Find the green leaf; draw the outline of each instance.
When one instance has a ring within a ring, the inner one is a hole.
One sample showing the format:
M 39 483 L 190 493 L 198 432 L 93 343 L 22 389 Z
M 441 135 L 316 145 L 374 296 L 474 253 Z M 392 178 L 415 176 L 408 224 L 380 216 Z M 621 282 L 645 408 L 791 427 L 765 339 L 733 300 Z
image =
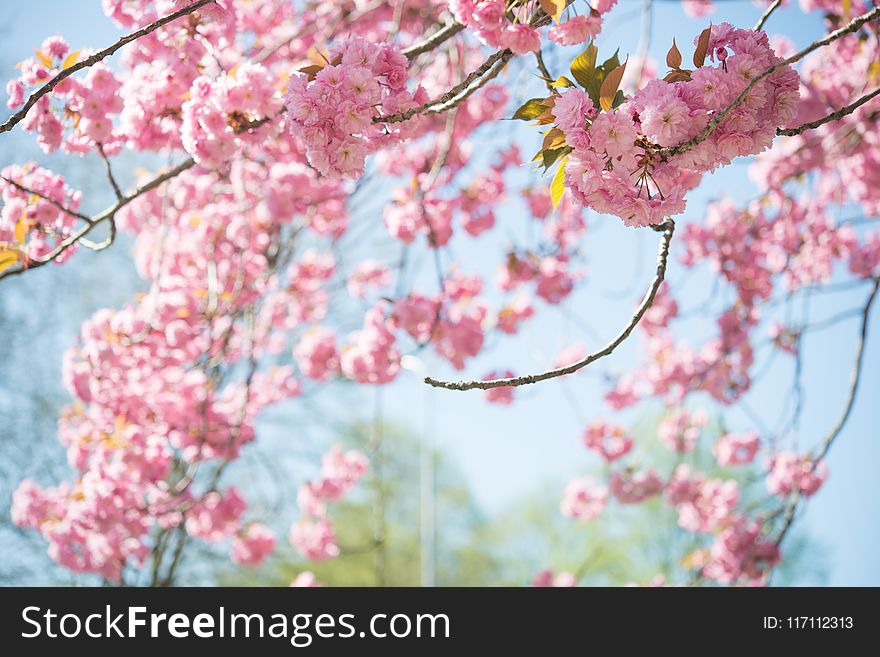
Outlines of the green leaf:
M 614 54 L 614 55 L 603 62 L 601 68 L 605 76 L 613 70 L 620 66 L 619 55 L 619 48 Z
M 550 86 L 555 87 L 571 87 L 575 86 L 575 82 L 565 76 L 559 76 L 555 81 L 551 82 Z
M 564 184 L 565 176 L 564 168 L 568 158 L 567 154 L 559 163 L 557 169 L 550 186 L 551 197 L 554 211 L 559 204 L 565 192 L 565 188 Z
M 541 157 L 545 172 L 561 157 L 567 155 L 573 150 L 570 146 L 564 146 L 553 149 L 541 151 Z
M 595 75 L 597 55 L 598 51 L 595 45 L 591 42 L 586 49 L 572 61 L 570 69 L 573 77 L 583 87 L 587 89 Z
M 542 114 L 547 109 L 543 104 L 544 98 L 534 98 L 529 100 L 516 110 L 512 118 L 525 121 L 532 121 Z

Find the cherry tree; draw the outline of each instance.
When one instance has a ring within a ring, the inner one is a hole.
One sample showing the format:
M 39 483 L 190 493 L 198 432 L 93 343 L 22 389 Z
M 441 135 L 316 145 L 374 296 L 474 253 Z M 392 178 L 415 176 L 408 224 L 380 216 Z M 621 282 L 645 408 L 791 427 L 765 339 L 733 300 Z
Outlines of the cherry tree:
M 782 1 L 762 2 L 755 27 L 719 23 L 677 32 L 662 64 L 641 52 L 623 56 L 601 30 L 616 0 L 435 0 L 290 2 L 286 0 L 102 0 L 104 12 L 127 34 L 103 49 L 83 48 L 74 35 L 47 37 L 6 85 L 11 114 L 0 130 L 31 133 L 45 153 L 100 157 L 115 201 L 101 213 L 84 213 L 82 195 L 57 172 L 27 161 L 4 168 L 0 182 L 0 280 L 113 247 L 118 230 L 134 236 L 133 262 L 150 289 L 123 307 L 97 310 L 64 358 L 64 382 L 74 400 L 59 419 L 59 436 L 77 477 L 50 487 L 22 480 L 13 499 L 13 520 L 45 537 L 51 557 L 71 570 L 122 583 L 143 572 L 151 585 L 171 584 L 192 542 L 228 543 L 232 562 L 255 566 L 287 539 L 309 560 L 332 559 L 339 554 L 332 509 L 370 468 L 368 453 L 332 446 L 322 458 L 319 477 L 301 484 L 289 535 L 280 538 L 248 504 L 248 491 L 224 484 L 224 475 L 257 436 L 255 421 L 265 407 L 344 380 L 369 387 L 389 384 L 422 352 L 460 371 L 488 348 L 489 337 L 514 336 L 537 314 L 566 302 L 584 281 L 582 243 L 589 224 L 612 221 L 657 234 L 656 270 L 629 319 L 610 342 L 591 351 L 574 344 L 546 371 L 524 373 L 516 361 L 470 380 L 424 376 L 424 385 L 455 391 L 482 390 L 488 403 L 515 404 L 517 388 L 578 373 L 639 335 L 641 364 L 608 385 L 608 415 L 584 426 L 583 443 L 606 465 L 604 478 L 585 475 L 560 486 L 561 512 L 579 523 L 658 496 L 677 511 L 680 530 L 693 534 L 700 547 L 685 556 L 693 583 L 765 584 L 783 556 L 784 540 L 804 503 L 829 476 L 825 460 L 856 403 L 871 309 L 880 283 L 880 234 L 864 228 L 880 213 L 880 8 L 863 0 L 799 0 L 802 10 L 823 13 L 827 33 L 799 51 L 790 40 L 764 33 Z M 864 305 L 848 315 L 860 321 L 847 402 L 829 431 L 812 436 L 809 450 L 795 449 L 789 432 L 717 432 L 712 466 L 696 468 L 683 457 L 709 436 L 709 417 L 741 402 L 769 349 L 800 360 L 802 336 L 823 326 L 803 321 L 766 326 L 770 308 L 831 284 L 839 270 L 866 292 Z M 688 270 L 706 266 L 730 299 L 703 343 L 684 342 L 675 331 L 683 314 L 666 274 L 672 259 Z M 499 275 L 485 279 L 454 258 L 451 244 L 500 230 L 502 203 L 519 202 L 541 235 L 493 254 Z M 704 175 L 752 155 L 753 199 L 744 205 L 721 199 L 676 229 Z M 631 460 L 637 441 L 615 412 L 659 401 L 665 410 L 655 436 L 676 458 L 656 467 Z M 343 250 L 367 231 L 386 233 L 398 247 L 394 257 Z M 380 184 L 392 186 L 379 221 L 349 221 Z M 532 68 L 539 94 L 525 98 L 505 74 L 515 66 Z M 541 144 L 534 154 L 486 135 L 503 127 Z M 130 152 L 152 157 L 154 172 L 122 171 Z M 423 256 L 431 262 L 435 280 L 426 288 L 411 264 Z M 569 586 L 577 577 L 545 570 L 534 583 Z M 709 0 L 684 0 L 685 11 L 701 17 L 713 10 Z M 513 173 L 531 162 L 527 185 Z

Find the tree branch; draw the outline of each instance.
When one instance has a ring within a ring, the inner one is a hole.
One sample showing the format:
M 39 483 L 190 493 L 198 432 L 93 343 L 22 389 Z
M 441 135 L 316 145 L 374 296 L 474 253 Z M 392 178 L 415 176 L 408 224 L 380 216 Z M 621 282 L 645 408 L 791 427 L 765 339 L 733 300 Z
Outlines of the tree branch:
M 775 11 L 781 4 L 782 0 L 775 0 L 766 10 L 762 15 L 756 25 L 754 26 L 753 31 L 757 32 L 761 30 L 766 22 Z
M 757 84 L 776 71 L 783 67 L 797 62 L 816 50 L 827 45 L 840 38 L 857 31 L 866 23 L 880 17 L 880 5 L 870 11 L 854 19 L 846 25 L 814 42 L 802 50 L 787 58 L 780 61 L 753 78 L 745 88 L 727 107 L 715 114 L 713 118 L 701 132 L 691 139 L 675 147 L 659 149 L 659 155 L 667 157 L 687 152 L 710 136 L 722 121 L 747 98 L 750 92 Z
M 659 288 L 665 278 L 671 240 L 675 229 L 675 222 L 668 217 L 665 222 L 655 227 L 656 230 L 663 230 L 663 236 L 658 251 L 656 273 L 642 301 L 628 323 L 614 339 L 601 349 L 570 365 L 537 374 L 491 380 L 455 381 L 445 381 L 426 376 L 423 382 L 434 387 L 452 390 L 488 389 L 500 387 L 512 387 L 530 384 L 571 374 L 596 361 L 609 355 L 627 339 L 653 303 Z
M 536 64 L 542 76 L 547 88 L 551 94 L 555 94 L 556 90 L 552 85 L 555 79 L 549 71 L 544 61 L 541 49 L 539 48 L 535 53 Z
M 843 413 L 837 422 L 819 446 L 818 450 L 812 460 L 814 465 L 824 459 L 833 444 L 844 428 L 853 410 L 863 370 L 865 349 L 868 331 L 870 313 L 880 287 L 880 276 L 874 279 L 874 284 L 861 313 L 862 319 L 856 351 L 855 362 L 852 372 L 849 390 Z M 786 507 L 783 525 L 775 541 L 776 546 L 780 545 L 793 524 L 797 508 L 801 498 L 800 491 L 795 491 Z
M 509 54 L 501 57 L 490 71 L 478 79 L 460 93 L 454 97 L 441 104 L 432 106 L 427 112 L 431 114 L 439 114 L 457 107 L 474 93 L 500 74 L 508 62 L 514 55 L 508 51 Z
M 406 56 L 408 60 L 412 60 L 419 55 L 434 49 L 453 36 L 465 29 L 463 24 L 452 22 L 441 28 L 432 35 L 421 42 L 412 45 L 402 51 L 402 54 Z
M 0 280 L 46 265 L 54 260 L 72 246 L 81 241 L 98 225 L 105 221 L 110 221 L 110 233 L 107 239 L 100 243 L 89 243 L 94 250 L 100 250 L 110 245 L 115 237 L 115 216 L 118 211 L 142 195 L 156 188 L 195 165 L 195 161 L 191 158 L 173 168 L 156 176 L 147 183 L 120 199 L 113 205 L 94 217 L 89 217 L 75 213 L 78 217 L 83 219 L 87 224 L 59 243 L 52 251 L 38 259 L 29 260 L 26 264 L 20 267 L 7 269 L 0 273 Z M 4 178 L 8 182 L 18 186 L 17 184 Z
M 420 105 L 399 113 L 386 116 L 375 117 L 372 123 L 384 123 L 389 124 L 403 122 L 436 106 L 441 106 L 448 103 L 461 93 L 468 89 L 472 83 L 492 69 L 498 61 L 508 61 L 514 54 L 506 48 L 495 52 L 482 63 L 478 68 L 473 71 L 463 80 L 439 97 Z
M 805 123 L 797 127 L 784 129 L 780 128 L 776 130 L 777 136 L 795 136 L 801 134 L 806 131 L 814 129 L 830 122 L 836 121 L 847 115 L 851 114 L 857 109 L 879 95 L 880 95 L 880 87 L 864 95 L 852 103 L 826 116 L 811 122 Z
M 97 142 L 97 149 L 104 163 L 106 174 L 115 194 L 117 200 L 121 200 L 123 198 L 123 194 L 119 185 L 115 178 L 112 169 L 111 164 L 102 144 Z
M 92 221 L 91 217 L 82 213 L 72 209 L 59 202 L 55 199 L 27 187 L 21 184 L 16 181 L 5 176 L 0 176 L 0 179 L 22 192 L 36 196 L 43 200 L 47 201 L 58 209 L 63 213 L 68 214 L 89 223 Z
M 122 37 L 110 46 L 63 70 L 48 82 L 32 93 L 19 111 L 14 114 L 4 123 L 0 127 L 0 133 L 7 132 L 23 119 L 38 100 L 50 92 L 62 81 L 78 71 L 90 67 L 116 52 L 121 48 L 135 40 L 148 34 L 181 17 L 192 13 L 215 0 L 197 0 L 197 1 L 138 30 Z

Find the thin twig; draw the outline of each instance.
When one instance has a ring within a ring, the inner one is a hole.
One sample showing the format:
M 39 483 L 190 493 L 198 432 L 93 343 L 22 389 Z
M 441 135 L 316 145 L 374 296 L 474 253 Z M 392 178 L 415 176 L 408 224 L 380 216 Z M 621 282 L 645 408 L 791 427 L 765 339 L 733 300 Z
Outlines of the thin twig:
M 775 11 L 781 4 L 782 0 L 775 0 L 766 10 L 762 15 L 757 23 L 753 29 L 756 32 L 761 30 L 766 22 Z
M 48 82 L 32 93 L 19 111 L 15 113 L 4 123 L 0 127 L 0 133 L 9 131 L 18 123 L 23 120 L 35 103 L 41 98 L 52 91 L 60 82 L 82 69 L 90 67 L 111 55 L 126 45 L 139 38 L 145 36 L 179 18 L 192 13 L 215 0 L 198 0 L 192 4 L 178 10 L 138 30 L 122 37 L 110 46 L 97 52 L 83 60 L 66 68 L 60 72 Z
M 402 52 L 410 61 L 419 55 L 434 49 L 453 36 L 462 31 L 466 27 L 462 24 L 452 22 L 443 27 L 426 39 L 403 50 Z
M 863 369 L 865 349 L 868 331 L 870 313 L 880 287 L 880 276 L 874 279 L 874 284 L 863 308 L 859 338 L 856 348 L 855 363 L 852 372 L 850 385 L 845 406 L 840 418 L 819 446 L 817 451 L 811 459 L 814 465 L 824 459 L 836 439 L 844 429 L 854 407 Z M 786 508 L 782 527 L 775 541 L 776 546 L 780 545 L 793 524 L 797 508 L 801 498 L 800 491 L 796 490 L 792 496 Z
M 500 387 L 510 387 L 530 384 L 571 374 L 596 361 L 610 354 L 628 338 L 652 304 L 659 288 L 665 278 L 670 245 L 675 227 L 674 221 L 670 218 L 655 228 L 664 232 L 658 251 L 656 273 L 642 301 L 628 323 L 614 339 L 601 349 L 570 365 L 537 374 L 481 381 L 444 381 L 425 376 L 424 382 L 430 386 L 453 390 L 488 389 Z
M 94 227 L 105 221 L 110 221 L 110 235 L 105 242 L 95 245 L 99 250 L 111 244 L 115 235 L 115 216 L 118 211 L 142 195 L 156 188 L 190 168 L 196 163 L 190 158 L 179 165 L 157 176 L 94 217 L 85 217 L 86 225 L 66 238 L 47 254 L 37 259 L 30 260 L 21 267 L 7 269 L 0 273 L 0 280 L 43 266 L 51 262 L 73 245 L 79 242 L 89 234 Z M 105 246 L 101 246 L 109 241 Z
M 866 13 L 854 19 L 846 25 L 818 40 L 793 55 L 778 62 L 753 78 L 745 88 L 727 107 L 715 114 L 713 118 L 701 132 L 689 140 L 675 147 L 659 149 L 659 155 L 667 157 L 685 153 L 708 138 L 721 122 L 735 109 L 745 101 L 751 91 L 756 85 L 782 67 L 798 62 L 809 54 L 820 48 L 825 46 L 842 37 L 857 31 L 866 23 L 875 19 L 880 15 L 880 5 Z
M 557 93 L 552 83 L 553 83 L 555 79 L 549 71 L 544 61 L 541 49 L 539 48 L 535 53 L 536 64 L 549 91 L 553 94 Z
M 63 213 L 76 217 L 88 223 L 92 221 L 91 217 L 82 213 L 72 209 L 59 202 L 55 199 L 25 186 L 12 179 L 0 175 L 0 179 L 22 192 L 36 196 L 43 200 L 47 201 L 58 209 Z
M 122 200 L 123 196 L 124 196 L 119 185 L 116 180 L 112 170 L 111 164 L 101 143 L 97 143 L 97 148 L 105 166 L 105 171 L 109 181 L 110 182 L 116 196 L 117 200 Z
M 847 115 L 851 114 L 857 109 L 879 95 L 880 95 L 880 87 L 864 95 L 852 103 L 826 116 L 811 122 L 805 123 L 797 127 L 784 129 L 780 128 L 775 132 L 779 136 L 795 136 L 801 134 L 806 131 L 814 129 L 830 122 L 836 121 Z
M 423 104 L 399 113 L 386 116 L 380 116 L 373 119 L 373 123 L 396 123 L 405 121 L 436 106 L 442 106 L 456 98 L 460 94 L 468 89 L 472 83 L 490 71 L 498 61 L 508 61 L 514 54 L 506 48 L 495 52 L 484 61 L 478 68 L 473 71 L 460 82 L 442 95 Z
M 512 57 L 512 52 L 508 55 L 501 58 L 496 64 L 493 69 L 481 77 L 459 94 L 444 103 L 431 107 L 428 111 L 429 114 L 438 114 L 446 112 L 457 107 L 466 100 L 474 93 L 483 87 L 500 74 Z

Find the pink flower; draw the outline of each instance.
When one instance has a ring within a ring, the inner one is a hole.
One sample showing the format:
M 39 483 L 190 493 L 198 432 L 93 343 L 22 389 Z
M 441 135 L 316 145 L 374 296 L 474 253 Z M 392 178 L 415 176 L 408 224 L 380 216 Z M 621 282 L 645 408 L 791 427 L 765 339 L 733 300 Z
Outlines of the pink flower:
M 310 329 L 302 335 L 293 352 L 299 366 L 305 376 L 320 381 L 326 381 L 339 371 L 339 359 L 334 336 L 329 330 L 319 327 L 315 327 Z
M 520 324 L 534 315 L 534 309 L 528 298 L 524 296 L 519 296 L 510 303 L 498 311 L 498 329 L 504 333 L 513 334 L 518 332 Z
M 595 109 L 589 96 L 582 90 L 572 87 L 557 97 L 552 111 L 558 127 L 566 133 L 585 128 L 587 116 L 595 115 Z
M 295 579 L 291 582 L 290 587 L 313 588 L 324 586 L 317 579 L 315 575 L 310 571 L 303 571 L 297 575 Z
M 315 519 L 304 517 L 290 527 L 289 540 L 302 556 L 314 560 L 321 560 L 333 558 L 339 555 L 339 549 L 336 543 L 336 535 L 333 525 L 327 518 Z
M 567 517 L 589 521 L 597 517 L 604 509 L 608 500 L 608 489 L 595 483 L 592 477 L 586 476 L 571 480 L 566 488 L 561 501 L 561 513 Z
M 658 427 L 658 435 L 667 447 L 676 451 L 683 452 L 693 451 L 700 434 L 708 419 L 704 412 L 689 413 L 687 410 L 683 409 L 665 417 Z
M 567 571 L 563 571 L 556 573 L 549 569 L 544 569 L 536 576 L 532 582 L 532 587 L 574 587 L 577 583 L 577 579 L 575 575 Z
M 538 31 L 528 25 L 522 24 L 504 24 L 503 31 L 501 37 L 501 45 L 505 48 L 511 50 L 514 54 L 521 55 L 536 51 L 540 48 L 540 35 Z
M 678 523 L 683 528 L 693 532 L 710 532 L 725 525 L 734 512 L 739 501 L 739 487 L 735 480 L 728 480 L 710 479 L 700 482 L 697 486 L 696 494 L 692 498 L 682 502 L 677 507 L 679 518 Z
M 596 451 L 608 462 L 612 462 L 631 452 L 633 441 L 627 434 L 626 430 L 622 427 L 610 425 L 600 421 L 589 424 L 583 435 L 583 441 L 586 447 Z
M 713 450 L 718 464 L 724 467 L 749 463 L 753 462 L 759 448 L 759 435 L 753 432 L 742 434 L 726 434 L 718 441 Z
M 601 30 L 601 16 L 591 14 L 572 16 L 564 22 L 553 26 L 548 30 L 548 35 L 551 40 L 562 45 L 573 45 L 583 43 L 595 38 Z
M 662 492 L 664 487 L 663 482 L 653 469 L 639 472 L 628 471 L 616 472 L 611 476 L 610 488 L 611 492 L 620 503 L 627 504 L 639 503 Z
M 274 551 L 276 541 L 274 533 L 263 524 L 256 523 L 248 526 L 244 533 L 237 536 L 233 543 L 231 557 L 233 562 L 241 565 L 252 566 L 258 565 L 264 561 L 265 557 Z
M 240 518 L 246 508 L 246 503 L 234 487 L 230 487 L 223 496 L 217 492 L 209 492 L 190 509 L 186 514 L 185 526 L 188 534 L 210 542 L 218 542 L 232 535 L 238 530 Z
M 778 547 L 770 540 L 762 536 L 762 524 L 760 520 L 741 517 L 736 519 L 726 528 L 717 535 L 709 553 L 709 559 L 702 571 L 705 576 L 724 584 L 739 582 L 750 585 L 764 585 L 771 568 L 780 561 L 780 553 Z
M 589 131 L 591 147 L 598 152 L 604 152 L 612 158 L 622 157 L 631 154 L 636 138 L 636 131 L 631 118 L 622 112 L 600 114 L 594 121 Z
M 380 289 L 386 287 L 391 284 L 391 273 L 387 266 L 374 260 L 367 260 L 358 264 L 358 265 L 349 277 L 347 283 L 347 289 L 351 295 L 357 298 L 364 298 L 370 288 Z
M 779 452 L 768 461 L 767 491 L 783 497 L 795 492 L 807 497 L 811 496 L 819 489 L 828 476 L 827 467 L 823 461 L 814 462 L 809 455 L 802 455 L 792 452 Z
M 489 402 L 504 405 L 512 404 L 514 400 L 514 387 L 510 386 L 490 388 L 484 391 L 484 397 Z M 514 377 L 514 373 L 509 370 L 501 372 L 493 371 L 488 373 L 482 380 L 491 380 L 501 378 L 510 378 Z

